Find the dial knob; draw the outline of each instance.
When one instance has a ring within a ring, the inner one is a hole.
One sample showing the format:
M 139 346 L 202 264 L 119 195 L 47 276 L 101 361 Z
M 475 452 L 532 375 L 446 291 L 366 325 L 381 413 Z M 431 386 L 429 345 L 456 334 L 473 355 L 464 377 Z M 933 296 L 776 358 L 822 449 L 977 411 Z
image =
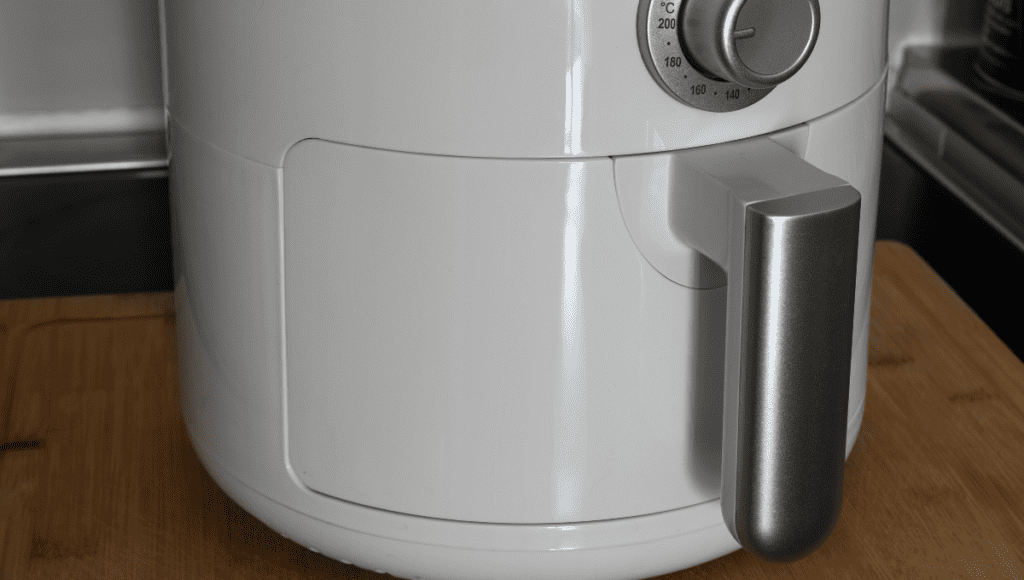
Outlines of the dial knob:
M 820 21 L 819 0 L 688 0 L 681 14 L 679 32 L 681 42 L 690 61 L 707 75 L 754 89 L 767 89 L 779 84 L 794 75 L 807 60 L 816 42 Z

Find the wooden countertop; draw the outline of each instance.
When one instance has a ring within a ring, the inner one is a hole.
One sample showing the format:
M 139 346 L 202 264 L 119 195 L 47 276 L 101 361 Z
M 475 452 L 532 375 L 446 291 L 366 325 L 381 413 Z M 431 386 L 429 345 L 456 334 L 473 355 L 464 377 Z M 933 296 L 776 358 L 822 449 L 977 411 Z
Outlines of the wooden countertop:
M 175 327 L 171 293 L 0 301 L 0 348 L 4 389 L 0 422 L 0 579 L 225 579 L 374 578 L 380 575 L 330 560 L 283 538 L 243 511 L 215 485 L 198 462 L 183 428 L 176 394 Z M 764 563 L 741 551 L 660 579 L 717 578 L 1024 578 L 1024 366 L 909 247 L 891 241 L 876 244 L 866 411 L 860 437 L 847 463 L 844 505 L 838 527 L 822 549 L 795 563 Z

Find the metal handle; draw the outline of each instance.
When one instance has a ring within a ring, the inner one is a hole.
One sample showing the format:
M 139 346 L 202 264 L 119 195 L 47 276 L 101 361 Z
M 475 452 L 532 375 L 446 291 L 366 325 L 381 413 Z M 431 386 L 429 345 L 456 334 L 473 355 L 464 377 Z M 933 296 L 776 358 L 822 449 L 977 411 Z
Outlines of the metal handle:
M 742 259 L 732 260 L 728 272 L 730 288 L 726 320 L 738 319 L 737 336 L 727 336 L 727 381 L 733 382 L 726 391 L 726 419 L 723 443 L 722 512 L 733 536 L 749 551 L 767 559 L 790 560 L 808 554 L 825 541 L 835 526 L 841 508 L 845 453 L 860 197 L 852 187 L 846 186 L 751 204 L 742 209 L 743 234 Z
M 747 550 L 766 559 L 789 560 L 804 556 L 822 544 L 832 531 L 841 508 L 850 376 L 861 195 L 844 181 L 823 172 L 769 139 L 762 138 L 673 153 L 671 227 L 676 238 L 722 265 L 727 277 L 726 356 L 723 428 L 721 503 L 723 516 L 731 533 Z
M 860 194 L 846 182 L 821 170 L 766 136 L 704 147 L 647 155 L 626 156 L 615 158 L 616 185 L 626 227 L 646 259 L 668 279 L 700 289 L 727 282 L 721 501 L 723 517 L 731 533 L 747 550 L 767 559 L 786 560 L 802 557 L 820 545 L 832 531 L 841 507 L 859 241 Z M 784 133 L 790 137 L 805 129 L 798 126 Z M 705 275 L 718 264 L 720 275 Z M 795 140 L 779 135 L 793 148 Z

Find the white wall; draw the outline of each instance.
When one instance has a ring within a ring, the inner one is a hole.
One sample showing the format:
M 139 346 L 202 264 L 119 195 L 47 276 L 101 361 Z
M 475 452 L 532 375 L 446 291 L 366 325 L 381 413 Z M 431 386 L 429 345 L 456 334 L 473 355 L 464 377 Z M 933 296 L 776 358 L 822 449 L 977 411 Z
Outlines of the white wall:
M 119 132 L 162 128 L 164 123 L 158 0 L 0 0 L 0 139 L 18 136 Z

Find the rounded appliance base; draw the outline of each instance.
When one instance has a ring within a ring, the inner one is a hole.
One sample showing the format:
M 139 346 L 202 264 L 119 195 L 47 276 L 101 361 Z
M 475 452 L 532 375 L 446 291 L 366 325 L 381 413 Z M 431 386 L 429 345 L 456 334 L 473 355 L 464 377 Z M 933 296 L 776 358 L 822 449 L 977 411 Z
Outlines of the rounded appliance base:
M 724 524 L 718 499 L 676 510 L 628 518 L 591 522 L 550 524 L 493 524 L 435 519 L 387 511 L 359 505 L 304 490 L 318 501 L 344 505 L 351 518 L 345 521 L 328 522 L 275 501 L 244 483 L 210 458 L 200 446 L 195 446 L 200 459 L 216 483 L 240 506 L 278 532 L 312 550 L 347 564 L 412 580 L 508 580 L 537 579 L 610 580 L 645 579 L 698 565 L 740 549 Z M 863 405 L 848 424 L 848 457 L 860 428 L 863 415 Z

